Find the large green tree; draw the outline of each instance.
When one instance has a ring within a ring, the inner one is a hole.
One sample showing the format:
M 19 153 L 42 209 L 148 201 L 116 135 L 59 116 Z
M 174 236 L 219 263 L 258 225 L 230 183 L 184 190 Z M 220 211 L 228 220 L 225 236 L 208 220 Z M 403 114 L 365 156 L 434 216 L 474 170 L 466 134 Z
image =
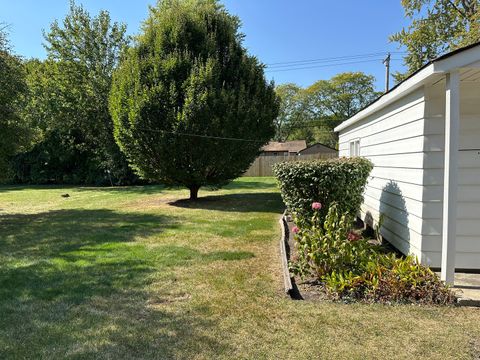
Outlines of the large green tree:
M 375 90 L 374 77 L 360 72 L 347 72 L 338 74 L 327 80 L 320 80 L 305 89 L 301 88 L 294 84 L 281 85 L 277 87 L 277 93 L 281 100 L 280 112 L 276 122 L 276 138 L 281 141 L 288 140 L 305 139 L 309 143 L 318 142 L 334 148 L 337 144 L 337 137 L 333 131 L 334 127 L 352 116 L 361 109 L 369 104 L 381 94 Z
M 196 199 L 200 186 L 219 187 L 242 174 L 250 165 L 259 152 L 259 148 L 274 136 L 274 120 L 278 111 L 278 103 L 273 84 L 267 84 L 264 75 L 264 68 L 255 57 L 248 55 L 242 44 L 243 35 L 239 31 L 240 20 L 230 14 L 215 0 L 164 0 L 152 9 L 134 46 L 129 50 L 114 77 L 110 103 L 111 112 L 114 120 L 116 140 L 138 174 L 145 178 L 173 185 L 183 185 L 190 189 L 190 199 Z
M 389 40 L 397 42 L 401 45 L 406 47 L 408 53 L 403 59 L 408 68 L 407 72 L 394 74 L 397 81 L 402 80 L 431 60 L 446 52 L 480 41 L 480 0 L 402 0 L 406 17 L 411 20 L 411 24 L 397 33 L 391 36 Z
M 21 59 L 17 56 L 13 54 L 10 48 L 5 27 L 0 24 L 0 180 L 4 181 L 7 180 L 10 174 L 10 158 L 23 148 L 28 145 L 31 134 L 26 123 L 21 115 L 27 88 L 25 80 L 25 73 Z
M 338 139 L 333 129 L 342 122 L 349 118 L 376 99 L 381 94 L 375 90 L 374 82 L 376 78 L 361 72 L 347 72 L 335 75 L 331 79 L 318 81 L 305 90 L 306 107 L 309 111 L 309 115 L 313 123 L 317 125 L 314 131 L 315 137 L 321 142 L 335 148 Z
M 34 60 L 27 62 L 27 80 L 29 87 L 29 95 L 26 116 L 42 130 L 42 139 L 30 152 L 23 154 L 17 158 L 19 180 L 34 182 L 44 182 L 48 181 L 98 184 L 114 182 L 119 184 L 132 182 L 135 178 L 113 137 L 113 124 L 108 108 L 108 99 L 111 86 L 113 69 L 117 66 L 122 50 L 129 43 L 125 33 L 125 25 L 112 21 L 108 12 L 102 11 L 93 17 L 81 6 L 76 5 L 72 0 L 70 4 L 70 12 L 61 23 L 54 21 L 48 31 L 44 32 L 47 59 L 43 62 Z
M 299 86 L 293 83 L 289 83 L 278 85 L 275 89 L 280 101 L 280 106 L 278 115 L 275 121 L 275 135 L 274 139 L 281 142 L 287 140 L 297 128 L 303 125 L 307 119 L 304 107 L 305 102 L 303 100 L 304 90 Z

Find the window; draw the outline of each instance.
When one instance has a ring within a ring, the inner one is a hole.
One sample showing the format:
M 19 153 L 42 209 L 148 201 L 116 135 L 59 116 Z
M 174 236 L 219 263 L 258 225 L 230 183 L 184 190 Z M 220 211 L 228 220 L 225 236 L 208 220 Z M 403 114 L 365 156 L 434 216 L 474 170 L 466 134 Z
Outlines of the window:
M 350 142 L 350 156 L 352 157 L 356 156 L 360 156 L 360 139 L 357 139 Z

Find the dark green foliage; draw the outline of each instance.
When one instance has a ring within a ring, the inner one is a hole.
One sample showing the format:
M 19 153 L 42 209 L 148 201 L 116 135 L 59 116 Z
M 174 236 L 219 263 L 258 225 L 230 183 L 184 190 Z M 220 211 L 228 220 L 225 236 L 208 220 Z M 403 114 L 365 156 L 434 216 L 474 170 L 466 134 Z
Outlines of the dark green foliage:
M 272 84 L 267 84 L 264 77 L 263 67 L 256 58 L 248 55 L 242 44 L 242 35 L 238 32 L 240 20 L 231 15 L 214 0 L 183 1 L 174 0 L 159 2 L 143 25 L 143 33 L 138 37 L 134 46 L 130 48 L 115 75 L 110 100 L 110 109 L 114 121 L 115 137 L 121 149 L 127 156 L 131 165 L 141 177 L 171 185 L 182 185 L 191 189 L 191 198 L 196 198 L 197 191 L 202 186 L 218 187 L 241 175 L 259 153 L 259 148 L 274 136 L 274 121 L 278 111 L 278 103 Z
M 5 181 L 10 174 L 9 163 L 8 159 L 29 144 L 30 132 L 26 123 L 21 115 L 22 108 L 24 104 L 24 97 L 27 90 L 25 79 L 25 73 L 20 58 L 16 56 L 11 52 L 4 28 L 0 28 L 0 180 Z
M 125 26 L 111 21 L 108 12 L 102 11 L 93 18 L 81 7 L 71 2 L 70 12 L 63 21 L 61 26 L 56 20 L 44 35 L 48 58 L 44 61 L 32 60 L 26 63 L 28 88 L 29 92 L 24 117 L 38 128 L 40 135 L 36 144 L 30 151 L 22 154 L 14 159 L 15 169 L 15 180 L 20 182 L 37 183 L 51 182 L 60 183 L 101 184 L 130 184 L 138 179 L 129 168 L 126 159 L 113 139 L 113 125 L 108 109 L 108 101 L 113 70 L 117 65 L 121 51 L 126 45 Z
M 99 156 L 93 149 L 74 145 L 83 142 L 82 133 L 73 131 L 68 133 L 57 131 L 50 131 L 42 141 L 34 145 L 30 151 L 18 154 L 11 160 L 14 182 L 19 183 L 48 184 L 66 184 L 121 185 L 127 185 L 140 182 L 133 174 L 113 169 L 111 170 L 99 167 Z
M 359 211 L 363 198 L 363 192 L 369 175 L 373 166 L 369 160 L 358 157 L 346 158 L 313 161 L 291 162 L 285 162 L 274 165 L 274 171 L 279 183 L 283 200 L 290 211 L 300 216 L 309 217 L 313 215 L 312 202 L 320 202 L 323 206 L 320 212 L 321 218 L 324 219 L 332 202 L 338 202 L 339 212 L 354 215 Z
M 297 217 L 296 221 L 298 228 L 295 238 L 295 242 L 297 256 L 291 264 L 291 271 L 304 277 L 312 276 L 321 283 L 328 295 L 335 299 L 347 299 L 371 302 L 394 303 L 452 304 L 455 300 L 455 296 L 428 267 L 421 265 L 411 256 L 400 258 L 393 254 L 385 253 L 379 246 L 373 245 L 352 230 L 352 215 L 340 213 L 338 204 L 332 203 L 324 222 L 318 210 L 311 218 Z

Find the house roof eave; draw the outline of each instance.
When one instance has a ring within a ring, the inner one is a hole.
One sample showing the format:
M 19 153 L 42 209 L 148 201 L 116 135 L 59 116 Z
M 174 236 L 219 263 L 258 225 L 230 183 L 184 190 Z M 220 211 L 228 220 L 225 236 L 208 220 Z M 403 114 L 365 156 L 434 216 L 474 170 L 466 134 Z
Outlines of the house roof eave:
M 423 85 L 433 76 L 439 74 L 444 74 L 458 68 L 466 67 L 470 64 L 478 62 L 480 58 L 480 42 L 456 50 L 439 57 L 428 63 L 402 82 L 401 82 L 363 109 L 349 119 L 345 121 L 334 129 L 335 132 L 339 132 L 379 110 L 419 88 Z
M 380 110 L 388 105 L 421 87 L 431 76 L 435 74 L 435 69 L 433 64 L 430 64 L 423 68 L 413 76 L 402 82 L 388 92 L 381 96 L 367 107 L 360 111 L 352 117 L 341 124 L 334 128 L 334 132 L 339 132 L 347 128 L 355 123 Z

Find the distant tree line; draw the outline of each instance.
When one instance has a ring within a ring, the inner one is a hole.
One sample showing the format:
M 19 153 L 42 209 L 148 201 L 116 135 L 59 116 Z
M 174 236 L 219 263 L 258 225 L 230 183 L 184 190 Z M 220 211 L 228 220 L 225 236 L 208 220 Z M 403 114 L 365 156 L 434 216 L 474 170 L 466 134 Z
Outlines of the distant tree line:
M 62 22 L 54 21 L 44 33 L 45 59 L 22 59 L 13 52 L 7 38 L 8 27 L 0 24 L 0 181 L 23 183 L 62 183 L 108 185 L 132 184 L 144 181 L 158 181 L 170 184 L 181 184 L 191 188 L 193 198 L 200 186 L 220 186 L 241 173 L 258 153 L 258 149 L 272 138 L 278 141 L 306 139 L 308 143 L 319 142 L 334 148 L 338 143 L 333 128 L 381 95 L 375 90 L 373 77 L 360 72 L 343 73 L 304 88 L 294 84 L 283 84 L 275 88 L 265 80 L 262 63 L 245 52 L 239 18 L 229 14 L 216 0 L 159 0 L 157 6 L 153 7 L 138 36 L 129 38 L 124 24 L 112 21 L 106 10 L 92 17 L 83 7 L 71 2 L 69 12 Z M 394 74 L 398 82 L 443 52 L 480 41 L 480 0 L 402 0 L 405 14 L 411 21 L 410 25 L 392 36 L 391 40 L 406 48 L 406 72 Z
M 55 20 L 44 34 L 44 45 L 47 53 L 46 60 L 31 59 L 26 61 L 14 55 L 8 46 L 5 30 L 1 31 L 0 66 L 1 75 L 0 102 L 0 170 L 3 181 L 22 183 L 61 183 L 107 185 L 124 185 L 147 181 L 189 187 L 192 199 L 196 199 L 200 186 L 218 188 L 245 172 L 266 143 L 274 136 L 274 120 L 278 113 L 279 101 L 272 83 L 266 81 L 263 66 L 255 57 L 248 54 L 242 43 L 244 36 L 239 32 L 240 20 L 231 14 L 216 0 L 161 0 L 151 9 L 139 35 L 132 38 L 126 36 L 126 25 L 112 21 L 108 12 L 104 11 L 93 17 L 82 7 L 71 1 L 69 13 L 61 23 Z
M 113 126 L 108 107 L 108 99 L 114 70 L 118 64 L 123 50 L 130 42 L 125 34 L 126 26 L 112 21 L 107 11 L 102 11 L 93 18 L 82 7 L 70 2 L 70 12 L 60 25 L 57 21 L 52 23 L 49 30 L 44 32 L 45 46 L 47 57 L 44 61 L 34 59 L 24 62 L 22 82 L 27 86 L 23 94 L 24 104 L 21 114 L 34 136 L 28 147 L 11 159 L 13 181 L 24 183 L 126 184 L 137 183 L 138 178 L 129 167 L 125 157 L 115 142 L 113 135 Z

